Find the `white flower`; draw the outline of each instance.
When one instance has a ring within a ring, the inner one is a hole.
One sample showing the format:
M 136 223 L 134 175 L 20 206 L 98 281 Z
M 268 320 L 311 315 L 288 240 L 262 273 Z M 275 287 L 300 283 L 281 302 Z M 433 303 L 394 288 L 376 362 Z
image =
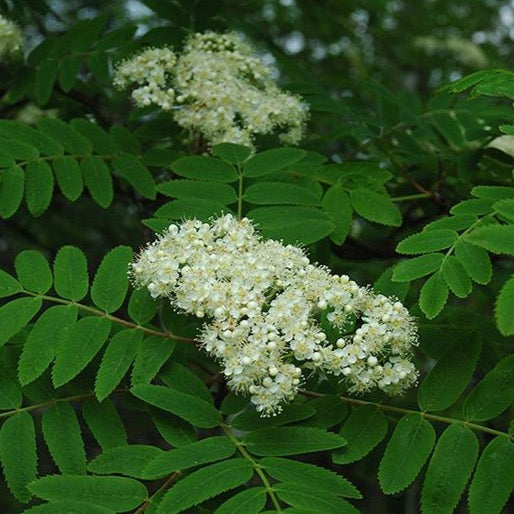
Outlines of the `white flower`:
M 275 241 L 263 241 L 248 219 L 237 220 L 230 214 L 209 222 L 186 221 L 179 225 L 173 225 L 156 241 L 145 248 L 131 266 L 131 275 L 136 286 L 146 286 L 153 297 L 166 297 L 177 310 L 187 312 L 206 319 L 200 338 L 205 350 L 221 362 L 229 385 L 234 391 L 250 393 L 252 401 L 264 416 L 280 412 L 282 404 L 293 399 L 301 383 L 301 364 L 305 368 L 334 374 L 344 380 L 351 392 L 362 392 L 377 388 L 389 394 L 401 393 L 416 381 L 417 373 L 410 359 L 413 346 L 417 343 L 417 332 L 412 318 L 400 302 L 360 287 L 346 276 L 333 275 L 326 267 L 312 264 L 300 248 Z M 324 319 L 344 334 L 334 338 L 324 330 Z
M 17 24 L 0 15 L 0 58 L 9 58 L 21 51 L 23 43 L 23 36 Z
M 213 32 L 193 34 L 186 43 L 184 50 L 178 57 L 168 48 L 151 48 L 120 63 L 114 77 L 114 84 L 119 89 L 125 89 L 134 83 L 136 87 L 132 92 L 132 97 L 137 106 L 144 107 L 154 104 L 171 113 L 175 121 L 184 128 L 200 132 L 212 144 L 229 142 L 252 146 L 253 137 L 258 134 L 268 134 L 280 129 L 280 139 L 286 144 L 296 144 L 301 140 L 309 109 L 299 98 L 278 88 L 272 78 L 270 69 L 254 54 L 253 49 L 234 33 L 221 34 Z

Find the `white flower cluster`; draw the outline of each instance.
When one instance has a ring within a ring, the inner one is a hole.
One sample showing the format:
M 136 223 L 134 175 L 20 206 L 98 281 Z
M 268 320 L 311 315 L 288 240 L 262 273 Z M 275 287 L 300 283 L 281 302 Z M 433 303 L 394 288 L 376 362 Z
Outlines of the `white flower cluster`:
M 258 411 L 265 415 L 280 413 L 282 403 L 294 399 L 302 380 L 302 367 L 312 372 L 316 370 L 340 376 L 345 380 L 351 392 L 364 392 L 376 387 L 390 394 L 400 393 L 417 381 L 417 372 L 410 359 L 413 346 L 417 343 L 417 332 L 411 316 L 401 303 L 357 285 L 346 276 L 333 275 L 324 267 L 310 263 L 302 249 L 271 240 L 262 241 L 249 219 L 238 220 L 230 214 L 206 223 L 194 220 L 171 226 L 160 238 L 145 248 L 131 266 L 130 273 L 135 284 L 147 287 L 153 297 L 167 297 L 174 308 L 208 319 L 199 338 L 204 348 L 221 362 L 229 387 L 237 392 L 249 392 Z
M 21 51 L 23 40 L 22 34 L 17 24 L 0 15 L 0 58 L 5 57 L 9 58 Z
M 131 94 L 137 106 L 157 105 L 166 111 L 170 111 L 175 121 L 184 128 L 200 132 L 212 144 L 228 142 L 252 146 L 253 137 L 258 134 L 268 134 L 279 128 L 282 132 L 280 138 L 286 144 L 296 144 L 301 140 L 308 113 L 307 106 L 297 97 L 278 88 L 273 79 L 269 68 L 253 53 L 252 48 L 235 33 L 220 34 L 212 32 L 194 34 L 188 41 L 183 51 L 178 57 L 168 48 L 149 49 L 120 63 L 115 73 L 114 84 L 120 90 L 133 84 L 137 86 Z

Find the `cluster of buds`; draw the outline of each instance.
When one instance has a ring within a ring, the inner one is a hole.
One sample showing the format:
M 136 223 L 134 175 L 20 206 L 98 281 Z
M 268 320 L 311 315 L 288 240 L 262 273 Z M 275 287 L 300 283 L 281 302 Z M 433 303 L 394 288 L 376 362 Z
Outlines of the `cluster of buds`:
M 249 394 L 258 411 L 264 416 L 279 413 L 284 402 L 291 401 L 298 392 L 304 372 L 332 374 L 342 378 L 351 392 L 364 392 L 377 388 L 390 395 L 401 393 L 417 380 L 417 372 L 411 360 L 413 347 L 418 343 L 416 327 L 406 308 L 398 300 L 373 293 L 369 288 L 361 287 L 344 275 L 335 275 L 323 266 L 311 263 L 302 249 L 276 241 L 262 239 L 249 220 L 226 215 L 208 223 L 192 220 L 170 226 L 160 238 L 143 249 L 129 270 L 135 286 L 147 287 L 153 298 L 166 297 L 177 311 L 189 313 L 206 320 L 199 338 L 203 348 L 220 361 L 230 389 Z
M 0 59 L 9 59 L 21 52 L 23 43 L 23 36 L 17 24 L 0 15 Z

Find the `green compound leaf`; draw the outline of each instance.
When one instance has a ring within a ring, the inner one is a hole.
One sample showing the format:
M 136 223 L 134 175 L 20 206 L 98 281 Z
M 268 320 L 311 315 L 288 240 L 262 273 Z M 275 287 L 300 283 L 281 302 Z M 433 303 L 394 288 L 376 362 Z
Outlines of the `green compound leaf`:
M 403 490 L 413 482 L 431 453 L 435 440 L 435 433 L 431 424 L 418 414 L 408 414 L 399 421 L 387 446 L 379 467 L 379 481 L 382 491 L 387 494 L 394 494 Z
M 251 153 L 251 149 L 247 147 L 241 145 L 230 143 L 223 143 L 212 146 L 212 153 L 218 157 L 229 163 L 234 164 L 241 164 L 249 157 Z
M 22 287 L 20 283 L 13 277 L 4 271 L 0 269 L 0 298 L 8 297 L 22 291 Z
M 68 156 L 63 156 L 53 160 L 52 166 L 57 183 L 64 196 L 71 201 L 76 201 L 82 193 L 84 185 L 82 173 L 79 165 L 75 158 Z
M 431 276 L 422 287 L 419 301 L 421 309 L 428 319 L 433 319 L 443 309 L 448 297 L 448 288 L 441 273 L 439 272 Z
M 55 502 L 47 503 L 35 506 L 29 509 L 24 511 L 24 514 L 115 514 L 114 510 L 104 507 L 98 505 L 94 505 L 90 503 L 82 502 L 71 500 L 64 500 Z
M 54 263 L 54 287 L 59 296 L 77 302 L 81 300 L 86 296 L 89 286 L 89 280 L 86 257 L 80 249 L 72 246 L 64 246 L 57 253 Z
M 93 473 L 103 475 L 118 474 L 138 478 L 145 478 L 144 468 L 152 461 L 165 452 L 154 446 L 139 444 L 132 445 L 125 445 L 108 449 L 91 461 L 88 465 L 88 470 Z
M 344 424 L 340 433 L 349 443 L 343 448 L 332 453 L 332 461 L 337 464 L 346 464 L 360 460 L 373 450 L 386 436 L 388 428 L 388 421 L 384 413 L 373 406 L 366 405 L 355 408 Z
M 335 229 L 330 235 L 331 240 L 336 244 L 340 245 L 344 242 L 350 231 L 352 220 L 352 210 L 348 194 L 339 186 L 336 185 L 329 188 L 325 194 L 322 201 L 322 209 L 331 219 L 335 225 Z
M 216 183 L 198 180 L 177 179 L 162 183 L 157 186 L 157 190 L 164 195 L 174 198 L 190 200 L 197 200 L 195 199 L 217 202 L 224 205 L 228 205 L 236 202 L 238 197 L 233 187 L 223 183 Z
M 239 486 L 247 482 L 253 476 L 253 468 L 251 463 L 244 459 L 237 458 L 211 465 L 194 472 L 177 482 L 164 496 L 157 509 L 157 514 L 175 514 L 199 504 L 212 497 Z
M 448 248 L 457 241 L 458 235 L 454 230 L 446 229 L 433 229 L 414 234 L 401 241 L 398 245 L 396 249 L 398 253 L 407 255 L 428 253 Z
M 80 166 L 84 182 L 91 196 L 96 203 L 105 209 L 111 204 L 113 197 L 113 186 L 111 173 L 103 160 L 99 157 L 95 156 L 85 157 L 81 162 Z
M 469 421 L 483 421 L 491 419 L 499 415 L 512 404 L 514 397 L 514 355 L 509 355 L 503 359 L 482 379 L 465 400 L 463 408 L 465 419 Z
M 327 469 L 315 465 L 288 459 L 271 457 L 266 457 L 259 462 L 269 475 L 279 481 L 298 483 L 299 485 L 306 484 L 320 492 L 324 491 L 328 494 L 334 494 L 340 496 L 352 498 L 362 498 L 362 496 L 355 486 L 345 478 Z
M 112 164 L 118 174 L 122 177 L 139 193 L 146 198 L 155 199 L 156 194 L 155 183 L 152 175 L 148 168 L 142 164 L 140 160 L 134 155 L 127 153 L 122 153 L 113 160 Z
M 317 195 L 309 189 L 293 184 L 281 182 L 259 182 L 247 188 L 244 194 L 243 198 L 246 202 L 259 205 L 286 204 L 296 205 L 315 206 L 321 204 Z
M 459 298 L 465 298 L 471 293 L 472 287 L 471 281 L 467 273 L 465 268 L 455 256 L 449 254 L 444 261 L 441 269 L 444 280 L 452 292 Z
M 159 303 L 153 299 L 146 288 L 134 289 L 129 299 L 128 310 L 129 316 L 137 323 L 142 325 L 151 321 L 157 312 Z
M 21 384 L 25 385 L 33 381 L 41 375 L 48 367 L 54 359 L 67 335 L 67 330 L 75 323 L 77 316 L 77 307 L 63 305 L 48 308 L 39 318 L 35 323 L 23 347 L 18 366 L 18 376 Z
M 8 340 L 22 330 L 41 308 L 42 302 L 40 298 L 20 298 L 11 301 L 0 308 L 0 346 L 5 344 Z
M 509 336 L 514 334 L 514 274 L 504 284 L 497 298 L 495 306 L 495 315 L 496 323 L 500 332 L 505 336 Z
M 187 445 L 180 448 L 174 449 L 164 452 L 148 461 L 147 462 L 142 475 L 145 479 L 153 479 L 165 477 L 173 472 L 178 471 L 229 458 L 234 454 L 236 448 L 232 442 L 225 436 L 214 436 Z
M 477 437 L 471 430 L 461 423 L 456 423 L 449 426 L 440 437 L 428 466 L 422 492 L 421 501 L 423 514 L 452 514 L 459 501 L 460 497 L 473 470 L 478 454 L 479 447 Z
M 247 450 L 254 454 L 261 456 L 285 456 L 334 449 L 345 445 L 346 441 L 343 437 L 324 430 L 310 427 L 276 427 L 257 430 L 249 433 L 245 439 Z
M 128 287 L 128 266 L 134 256 L 131 248 L 126 246 L 118 246 L 107 253 L 101 263 L 95 276 L 91 289 L 91 298 L 97 307 L 108 313 L 114 312 L 121 307 L 127 293 Z
M 492 277 L 492 265 L 487 251 L 479 247 L 460 240 L 455 246 L 454 252 L 456 257 L 464 267 L 467 273 L 474 282 L 481 284 L 485 284 L 489 283 Z
M 51 288 L 53 280 L 52 274 L 47 260 L 40 252 L 33 250 L 26 250 L 18 254 L 15 260 L 15 267 L 18 279 L 26 290 L 35 292 L 40 294 L 44 294 Z
M 42 429 L 45 440 L 53 459 L 62 473 L 79 475 L 86 473 L 86 457 L 79 424 L 74 410 L 67 402 L 59 402 L 44 412 L 42 419 Z
M 514 477 L 512 471 L 514 468 L 514 444 L 506 437 L 499 437 L 495 438 L 487 445 L 480 458 L 470 486 L 468 502 L 470 511 L 470 514 L 499 514 L 502 510 L 510 495 L 514 486 Z
M 427 275 L 439 270 L 443 262 L 444 256 L 442 253 L 430 253 L 398 263 L 394 268 L 392 280 L 398 282 L 408 282 Z
M 472 377 L 482 349 L 482 342 L 479 337 L 475 337 L 465 343 L 452 346 L 435 365 L 421 384 L 418 390 L 418 404 L 423 411 L 441 411 L 451 406 L 458 398 L 464 390 Z
M 8 487 L 17 499 L 22 502 L 27 502 L 32 497 L 26 486 L 36 478 L 37 459 L 34 423 L 30 414 L 26 412 L 21 412 L 8 418 L 2 425 L 0 431 L 0 458 L 2 465 L 4 474 Z
M 139 343 L 136 354 L 131 376 L 131 381 L 132 385 L 143 384 L 148 384 L 153 380 L 161 368 L 174 352 L 176 344 L 174 340 L 158 336 L 152 336 L 145 339 Z
M 133 395 L 142 400 L 161 409 L 168 411 L 201 428 L 212 428 L 218 425 L 221 420 L 220 413 L 209 403 L 197 397 L 171 389 L 166 387 L 154 385 L 136 385 L 131 390 Z
M 0 194 L 0 216 L 5 219 L 11 217 L 18 209 L 23 198 L 25 186 L 25 175 L 22 169 L 18 165 L 14 165 L 1 171 Z
M 265 487 L 254 487 L 240 492 L 233 496 L 217 508 L 214 512 L 214 514 L 254 514 L 261 511 L 265 507 L 267 495 Z
M 178 159 L 171 164 L 171 169 L 177 174 L 186 178 L 218 182 L 229 183 L 236 181 L 238 177 L 236 170 L 232 165 L 217 158 L 205 156 L 189 156 Z
M 111 329 L 111 324 L 106 318 L 92 317 L 86 317 L 77 322 L 68 332 L 67 336 L 63 342 L 57 356 L 52 373 L 52 379 L 56 388 L 70 381 L 82 371 L 98 352 L 105 342 Z
M 127 329 L 119 332 L 111 339 L 104 354 L 96 376 L 95 387 L 95 395 L 100 402 L 106 398 L 119 384 L 125 375 L 133 361 L 136 355 L 137 348 L 143 337 L 143 333 L 141 330 Z
M 330 217 L 322 211 L 307 207 L 285 206 L 277 206 L 275 207 L 264 207 L 254 209 L 247 213 L 248 218 L 252 219 L 258 227 L 263 236 L 272 239 L 282 240 L 286 243 L 299 243 L 310 244 L 319 240 L 334 232 L 335 226 Z
M 476 229 L 465 237 L 466 241 L 474 244 L 496 254 L 501 254 L 514 255 L 514 225 L 487 225 Z
M 125 512 L 135 508 L 147 498 L 146 488 L 140 483 L 130 478 L 110 476 L 64 475 L 49 475 L 32 482 L 29 486 L 29 490 L 38 497 L 50 501 L 57 501 L 68 500 L 71 496 L 75 500 L 112 509 L 118 512 Z
M 284 147 L 275 149 L 267 150 L 259 153 L 250 158 L 244 165 L 243 170 L 244 170 L 243 174 L 247 177 L 258 177 L 272 173 L 290 166 L 298 162 L 306 156 L 306 152 L 300 149 Z
M 392 202 L 388 196 L 366 189 L 358 188 L 350 191 L 351 203 L 357 214 L 370 221 L 389 226 L 400 226 L 402 222 L 402 218 L 401 213 L 396 205 Z
M 25 197 L 27 206 L 30 213 L 35 217 L 40 216 L 48 207 L 52 199 L 54 184 L 54 179 L 50 165 L 45 161 L 31 161 L 26 165 L 25 176 Z
M 93 399 L 89 399 L 84 402 L 82 409 L 83 416 L 86 423 L 94 437 L 98 442 L 103 451 L 115 447 L 127 444 L 127 437 L 124 426 L 112 402 L 107 399 L 100 403 Z

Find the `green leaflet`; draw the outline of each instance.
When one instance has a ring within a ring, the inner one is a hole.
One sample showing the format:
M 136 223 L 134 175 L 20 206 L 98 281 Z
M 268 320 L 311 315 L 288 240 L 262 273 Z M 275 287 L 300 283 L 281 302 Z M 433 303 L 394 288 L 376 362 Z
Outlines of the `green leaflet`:
M 288 459 L 271 457 L 267 457 L 260 460 L 260 465 L 275 479 L 279 481 L 297 483 L 301 486 L 303 484 L 307 484 L 314 489 L 319 491 L 350 498 L 362 498 L 362 496 L 355 486 L 345 478 L 327 469 L 315 465 Z
M 428 279 L 422 287 L 419 301 L 421 309 L 428 319 L 432 319 L 440 313 L 446 302 L 448 297 L 448 288 L 441 273 L 437 272 Z
M 477 221 L 477 217 L 472 214 L 457 214 L 452 216 L 446 216 L 436 220 L 430 223 L 424 227 L 424 230 L 439 229 L 464 230 Z
M 66 500 L 71 497 L 77 500 L 112 509 L 118 512 L 124 512 L 135 508 L 143 502 L 147 496 L 146 488 L 140 483 L 132 479 L 121 477 L 110 476 L 66 475 L 49 475 L 32 482 L 29 487 L 30 491 L 37 496 L 49 501 L 59 501 Z
M 176 173 L 181 176 L 191 179 L 207 180 L 217 182 L 230 183 L 236 181 L 238 177 L 236 170 L 233 166 L 217 158 L 205 156 L 189 156 L 178 159 L 171 164 L 171 169 Z
M 358 188 L 350 191 L 350 198 L 353 209 L 362 217 L 370 221 L 389 226 L 400 226 L 402 222 L 401 214 L 397 206 L 392 202 L 388 196 L 363 188 Z
M 463 408 L 465 419 L 471 421 L 482 421 L 494 418 L 499 415 L 512 404 L 514 396 L 514 355 L 509 355 L 500 361 L 478 384 L 471 392 L 466 399 Z
M 150 336 L 139 342 L 136 353 L 131 376 L 131 385 L 144 384 L 150 383 L 155 377 L 161 368 L 174 352 L 176 344 L 174 340 L 158 336 Z
M 41 155 L 52 156 L 63 155 L 63 148 L 58 141 L 39 130 L 35 129 L 23 122 L 6 119 L 2 119 L 0 122 L 0 134 L 17 142 L 23 141 L 37 149 Z
M 161 478 L 174 472 L 229 458 L 234 454 L 236 448 L 232 442 L 225 436 L 214 436 L 184 446 L 161 453 L 146 462 L 141 476 L 146 479 L 152 479 Z
M 430 253 L 401 262 L 394 267 L 392 281 L 405 282 L 417 279 L 439 270 L 444 258 L 443 253 Z
M 135 385 L 131 390 L 133 395 L 150 404 L 172 413 L 201 428 L 211 428 L 218 425 L 221 421 L 220 414 L 211 404 L 197 397 L 171 389 L 166 387 L 154 385 Z
M 113 197 L 113 186 L 111 174 L 106 164 L 100 157 L 94 156 L 90 156 L 84 158 L 81 162 L 80 167 L 85 185 L 88 189 L 91 196 L 96 203 L 105 209 L 111 204 Z
M 374 283 L 373 288 L 376 293 L 383 294 L 387 296 L 396 296 L 400 301 L 404 302 L 407 295 L 410 289 L 410 282 L 397 282 L 393 281 L 393 275 L 395 267 L 394 265 L 383 271 Z
M 306 156 L 306 152 L 300 149 L 283 147 L 275 149 L 268 150 L 258 153 L 245 162 L 243 169 L 244 176 L 249 177 L 258 177 L 272 173 L 295 164 Z
M 210 182 L 206 181 L 181 179 L 176 179 L 162 183 L 157 186 L 157 190 L 161 193 L 169 197 L 189 200 L 195 200 L 197 199 L 217 202 L 224 205 L 228 205 L 236 202 L 238 197 L 233 187 L 223 183 Z
M 76 80 L 80 67 L 83 56 L 71 55 L 63 58 L 60 63 L 58 76 L 58 80 L 59 84 L 64 92 L 69 92 L 72 88 Z
M 502 186 L 482 186 L 476 186 L 471 190 L 471 194 L 476 197 L 493 201 L 498 201 L 506 199 L 510 199 L 514 198 L 514 187 Z
M 128 288 L 128 265 L 132 259 L 133 255 L 132 249 L 126 246 L 118 246 L 107 253 L 101 263 L 96 273 L 91 289 L 91 298 L 96 306 L 108 313 L 113 312 L 120 308 L 125 298 Z
M 485 284 L 489 283 L 492 277 L 492 265 L 487 251 L 475 245 L 459 240 L 455 246 L 454 252 L 456 257 L 464 267 L 467 273 L 472 280 L 480 284 Z
M 13 165 L 1 171 L 0 192 L 0 216 L 5 219 L 11 217 L 18 209 L 23 198 L 25 185 L 25 175 L 22 169 L 18 165 Z
M 468 506 L 469 504 L 470 514 L 499 513 L 501 512 L 511 493 L 514 486 L 514 479 L 512 471 L 514 468 L 514 444 L 505 437 L 496 437 L 487 445 L 480 458 L 469 489 Z
M 20 388 L 15 378 L 11 375 L 12 371 L 9 367 L 8 359 L 5 359 L 5 362 L 2 362 L 0 366 L 0 410 L 14 410 L 20 408 L 22 404 L 23 398 Z M 3 358 L 6 355 L 2 355 Z
M 75 322 L 77 315 L 77 308 L 74 306 L 59 305 L 48 308 L 39 318 L 35 323 L 23 347 L 22 353 L 18 365 L 18 374 L 21 385 L 25 385 L 33 381 L 41 375 L 47 368 L 55 357 L 67 335 L 67 331 Z
M 431 370 L 418 389 L 418 404 L 423 411 L 441 411 L 451 406 L 465 389 L 472 377 L 482 349 L 482 341 L 480 337 L 475 337 L 465 343 L 452 345 L 444 355 Z
M 121 381 L 135 358 L 137 349 L 143 337 L 143 333 L 141 330 L 127 329 L 119 332 L 112 338 L 108 345 L 104 354 L 96 376 L 95 387 L 95 395 L 100 402 L 106 398 L 118 385 Z
M 106 155 L 115 153 L 120 150 L 112 136 L 97 124 L 84 118 L 75 118 L 70 123 L 73 128 L 79 132 L 91 142 L 96 153 Z
M 124 426 L 116 410 L 111 401 L 107 399 L 100 403 L 93 399 L 89 399 L 84 402 L 82 408 L 82 413 L 86 423 L 94 437 L 104 451 L 110 448 L 127 444 L 127 437 Z
M 223 143 L 212 146 L 212 153 L 218 157 L 229 163 L 234 164 L 241 164 L 249 157 L 251 153 L 251 149 L 247 147 L 241 145 L 230 143 Z
M 155 199 L 156 194 L 155 183 L 152 175 L 146 166 L 145 167 L 136 156 L 128 153 L 122 153 L 113 160 L 113 166 L 119 175 L 125 179 L 136 191 L 146 198 Z
M 327 450 L 337 448 L 346 444 L 346 440 L 340 436 L 324 430 L 310 427 L 277 427 L 261 429 L 251 432 L 246 436 L 245 441 L 247 450 L 256 455 L 263 456 L 284 456 L 305 453 Z
M 58 67 L 58 61 L 54 59 L 46 59 L 38 66 L 36 75 L 35 92 L 38 105 L 43 106 L 48 102 L 51 96 L 54 83 L 57 77 Z
M 33 250 L 26 250 L 19 253 L 15 260 L 15 266 L 18 279 L 26 290 L 44 294 L 51 288 L 53 280 L 52 274 L 47 260 L 40 252 Z
M 41 307 L 42 303 L 40 298 L 18 298 L 0 307 L 0 346 L 4 344 L 12 337 L 25 327 L 28 322 L 34 317 Z
M 421 501 L 423 514 L 451 514 L 457 505 L 460 497 L 473 470 L 478 454 L 478 441 L 476 436 L 471 430 L 461 423 L 456 423 L 449 426 L 440 437 L 428 466 L 422 492 Z M 490 512 L 486 509 L 481 512 Z
M 71 500 L 64 500 L 38 505 L 33 507 L 23 512 L 30 514 L 115 514 L 114 510 L 104 507 L 98 505 L 94 505 L 90 503 L 82 502 Z
M 137 324 L 145 324 L 152 320 L 157 312 L 159 304 L 156 300 L 153 299 L 146 288 L 140 288 L 132 291 L 129 301 L 128 308 L 128 314 Z
M 322 208 L 325 213 L 329 215 L 335 226 L 334 230 L 330 235 L 331 240 L 336 244 L 340 245 L 344 242 L 350 231 L 351 227 L 353 213 L 348 195 L 341 187 L 336 185 L 329 188 L 323 197 L 322 204 Z
M 91 143 L 83 136 L 68 124 L 58 119 L 46 117 L 39 120 L 36 124 L 39 130 L 62 144 L 67 153 L 74 155 L 86 155 L 91 153 L 92 149 Z
M 157 408 L 151 408 L 150 411 L 153 422 L 157 430 L 163 439 L 171 445 L 177 448 L 189 445 L 197 440 L 198 436 L 194 427 L 183 419 L 168 412 L 163 411 Z
M 138 444 L 120 446 L 108 449 L 91 461 L 88 465 L 88 470 L 93 473 L 102 475 L 119 474 L 136 478 L 146 478 L 144 470 L 148 464 L 164 453 L 162 450 L 154 446 Z
M 52 198 L 54 185 L 54 178 L 49 164 L 45 161 L 30 161 L 27 165 L 25 171 L 25 197 L 27 206 L 30 213 L 35 217 L 40 216 L 48 207 Z
M 454 230 L 446 229 L 434 229 L 432 230 L 427 230 L 410 236 L 400 242 L 395 250 L 399 253 L 408 255 L 415 254 L 419 254 L 432 252 L 448 248 L 457 241 L 457 234 Z
M 62 473 L 79 475 L 86 473 L 86 457 L 79 424 L 74 410 L 67 402 L 59 402 L 54 405 L 44 412 L 42 419 L 42 429 L 45 440 L 53 459 Z
M 321 397 L 311 399 L 304 405 L 309 408 L 314 408 L 316 411 L 314 415 L 308 417 L 300 422 L 300 425 L 325 429 L 333 427 L 337 425 L 347 417 L 349 413 L 348 406 L 342 402 L 340 398 L 334 395 L 326 395 Z
M 441 269 L 444 280 L 452 292 L 459 298 L 464 298 L 468 296 L 472 289 L 471 281 L 462 263 L 453 255 L 449 255 L 444 260 Z
M 365 456 L 382 441 L 387 433 L 388 427 L 388 421 L 385 415 L 375 407 L 366 405 L 355 408 L 341 429 L 340 434 L 349 442 L 346 446 L 332 453 L 332 460 L 337 464 L 347 464 L 361 459 Z
M 92 317 L 86 317 L 77 322 L 68 332 L 67 336 L 63 342 L 60 350 L 57 355 L 52 373 L 52 379 L 55 387 L 58 387 L 70 381 L 85 368 L 104 344 L 108 336 L 111 329 L 111 324 L 106 318 Z
M 432 425 L 419 414 L 407 414 L 399 421 L 387 446 L 379 467 L 379 481 L 382 491 L 387 494 L 394 494 L 403 490 L 413 482 L 431 453 L 435 440 L 435 433 Z
M 81 169 L 77 161 L 74 157 L 64 156 L 53 160 L 52 164 L 53 170 L 58 186 L 65 197 L 71 201 L 76 201 L 82 193 L 84 185 Z
M 499 214 L 511 222 L 514 222 L 514 199 L 504 199 L 506 200 L 501 200 L 497 202 L 493 205 L 495 212 Z
M 465 240 L 478 246 L 484 248 L 490 252 L 497 254 L 503 254 L 514 255 L 514 225 L 489 225 L 485 226 L 482 226 L 474 230 L 465 236 Z
M 496 323 L 500 332 L 505 336 L 514 335 L 514 317 L 512 314 L 514 311 L 514 276 L 511 276 L 504 284 L 497 298 L 495 306 L 495 315 Z
M 264 487 L 253 487 L 236 494 L 227 500 L 214 511 L 214 514 L 254 514 L 257 512 L 261 512 L 266 503 L 266 491 Z
M 202 380 L 192 371 L 187 367 L 177 362 L 171 361 L 166 366 L 164 370 L 160 373 L 160 377 L 164 384 L 173 389 L 189 394 L 191 394 L 209 403 L 213 404 L 212 396 L 209 390 Z
M 164 496 L 157 509 L 157 514 L 175 514 L 199 504 L 212 497 L 239 486 L 250 480 L 253 474 L 253 468 L 251 463 L 244 459 L 237 458 L 210 465 L 192 473 L 175 484 Z
M 0 270 L 0 298 L 8 297 L 17 293 L 22 290 L 21 284 L 9 274 L 2 270 Z
M 37 462 L 36 445 L 34 423 L 31 415 L 26 412 L 20 412 L 7 419 L 2 425 L 0 429 L 0 458 L 8 487 L 17 499 L 22 502 L 26 502 L 30 500 L 31 495 L 26 486 L 36 478 L 36 470 Z
M 260 205 L 286 204 L 310 206 L 316 206 L 320 204 L 320 200 L 312 190 L 293 184 L 282 182 L 266 182 L 262 181 L 254 184 L 248 187 L 245 192 L 243 198 L 248 203 Z
M 80 249 L 72 246 L 64 246 L 57 253 L 54 263 L 54 287 L 59 296 L 77 302 L 81 300 L 86 296 L 89 286 L 89 280 L 86 257 Z

